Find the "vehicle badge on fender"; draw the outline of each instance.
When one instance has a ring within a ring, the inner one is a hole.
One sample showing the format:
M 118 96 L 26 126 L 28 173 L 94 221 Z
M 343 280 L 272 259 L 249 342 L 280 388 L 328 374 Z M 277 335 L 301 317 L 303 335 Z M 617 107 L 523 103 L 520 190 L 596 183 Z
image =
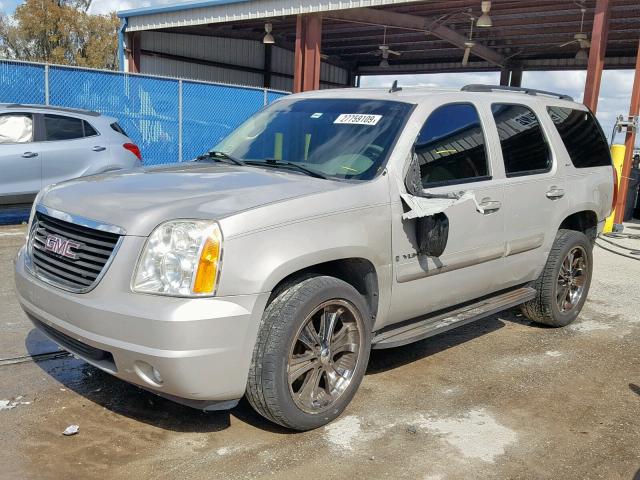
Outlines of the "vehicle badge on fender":
M 78 259 L 76 252 L 71 249 L 77 249 L 83 246 L 82 243 L 55 235 L 51 234 L 46 236 L 45 249 L 52 252 L 67 258 L 74 259 Z

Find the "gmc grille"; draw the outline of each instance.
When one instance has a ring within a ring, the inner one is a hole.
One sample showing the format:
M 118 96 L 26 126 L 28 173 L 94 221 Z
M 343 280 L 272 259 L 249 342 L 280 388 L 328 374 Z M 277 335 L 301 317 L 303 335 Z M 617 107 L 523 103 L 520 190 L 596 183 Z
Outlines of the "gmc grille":
M 121 237 L 117 234 L 95 229 L 61 220 L 37 211 L 34 218 L 29 240 L 29 250 L 31 261 L 31 269 L 35 275 L 43 280 L 67 290 L 80 293 L 91 290 L 100 279 L 112 256 Z M 63 249 L 68 242 L 72 248 Z

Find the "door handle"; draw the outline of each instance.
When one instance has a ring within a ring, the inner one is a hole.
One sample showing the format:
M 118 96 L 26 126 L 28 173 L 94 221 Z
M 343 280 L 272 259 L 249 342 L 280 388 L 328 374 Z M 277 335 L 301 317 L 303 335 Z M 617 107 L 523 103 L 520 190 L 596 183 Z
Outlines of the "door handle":
M 487 197 L 482 199 L 478 205 L 481 209 L 481 213 L 485 214 L 489 214 L 498 211 L 502 205 L 500 201 L 496 201 Z
M 28 151 L 30 152 L 24 152 L 22 155 L 23 158 L 30 158 L 37 157 L 38 155 L 38 153 Z
M 546 197 L 552 200 L 560 199 L 561 198 L 565 195 L 565 191 L 563 189 L 555 187 L 551 187 L 546 193 Z
M 100 146 L 95 146 L 91 149 L 95 152 L 100 152 L 106 150 L 106 147 Z

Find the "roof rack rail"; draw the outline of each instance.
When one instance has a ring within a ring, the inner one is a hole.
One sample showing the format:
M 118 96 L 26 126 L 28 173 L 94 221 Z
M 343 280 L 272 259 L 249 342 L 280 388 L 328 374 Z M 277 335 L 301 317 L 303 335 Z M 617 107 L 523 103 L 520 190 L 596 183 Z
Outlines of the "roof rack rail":
M 61 107 L 53 106 L 49 105 L 29 104 L 12 103 L 1 105 L 5 108 L 11 109 L 30 108 L 62 112 L 68 113 L 72 113 L 97 117 L 102 115 L 98 112 L 79 108 Z
M 540 95 L 554 97 L 565 100 L 573 101 L 574 100 L 571 96 L 563 94 L 541 90 L 522 87 L 518 87 L 497 85 L 475 84 L 462 86 L 461 91 L 474 92 L 482 92 L 505 91 L 524 93 L 530 95 Z

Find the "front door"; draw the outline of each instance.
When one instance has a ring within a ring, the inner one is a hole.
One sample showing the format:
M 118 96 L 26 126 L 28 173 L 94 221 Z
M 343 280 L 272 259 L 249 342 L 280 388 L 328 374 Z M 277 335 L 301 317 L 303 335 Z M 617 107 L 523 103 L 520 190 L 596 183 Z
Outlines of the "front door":
M 0 202 L 5 204 L 12 203 L 29 203 L 41 188 L 41 152 L 38 144 L 33 142 L 34 138 L 34 119 L 31 113 L 12 112 L 0 114 L 0 168 L 2 172 L 0 186 Z
M 492 178 L 494 174 L 487 149 L 484 130 L 476 106 L 470 103 L 456 103 L 441 105 L 429 115 L 422 127 L 415 147 L 424 191 L 433 194 L 458 193 L 462 191 L 473 191 L 476 201 L 470 200 L 455 204 L 445 210 L 449 223 L 449 238 L 444 252 L 438 259 L 416 254 L 416 220 L 401 219 L 406 206 L 398 202 L 393 202 L 392 226 L 393 272 L 394 277 L 390 314 L 385 323 L 394 323 L 467 301 L 492 292 L 499 288 L 502 274 L 504 249 L 504 181 Z

